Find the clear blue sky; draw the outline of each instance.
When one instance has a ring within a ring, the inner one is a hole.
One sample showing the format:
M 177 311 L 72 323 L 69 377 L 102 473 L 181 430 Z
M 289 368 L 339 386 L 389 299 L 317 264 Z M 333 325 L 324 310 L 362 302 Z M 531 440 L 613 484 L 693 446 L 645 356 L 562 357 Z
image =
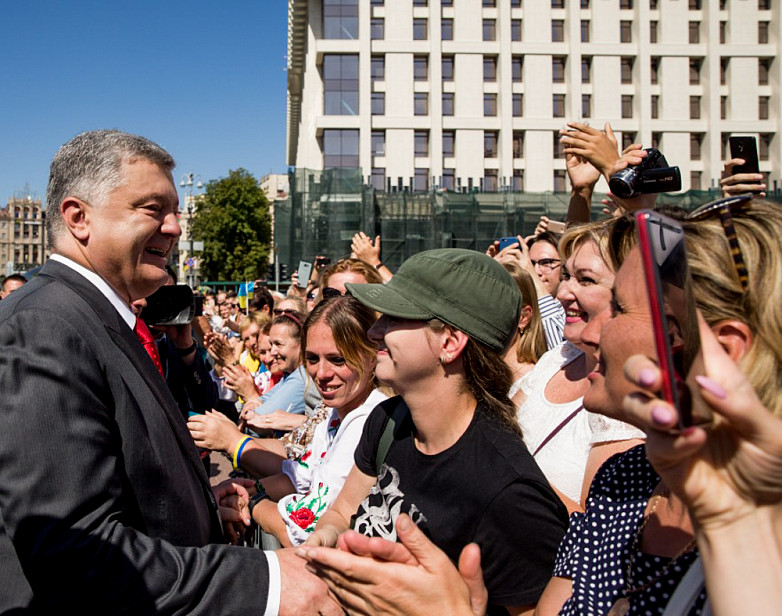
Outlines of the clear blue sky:
M 143 135 L 167 148 L 177 161 L 176 183 L 186 171 L 200 174 L 204 182 L 226 176 L 229 170 L 243 167 L 257 177 L 285 171 L 286 0 L 1 0 L 3 49 L 0 61 L 0 207 L 27 184 L 44 201 L 50 159 L 58 147 L 79 132 L 90 129 L 115 128 Z

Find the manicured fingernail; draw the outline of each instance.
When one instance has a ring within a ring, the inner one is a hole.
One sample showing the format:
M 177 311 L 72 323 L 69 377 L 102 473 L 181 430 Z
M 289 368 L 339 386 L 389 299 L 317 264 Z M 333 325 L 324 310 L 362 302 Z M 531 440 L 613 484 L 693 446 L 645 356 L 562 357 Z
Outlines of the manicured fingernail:
M 659 406 L 652 407 L 651 416 L 654 423 L 663 426 L 668 426 L 675 418 L 674 414 L 669 407 Z
M 701 387 L 719 399 L 724 399 L 727 397 L 727 393 L 719 384 L 707 377 L 702 375 L 698 375 L 694 378 Z
M 638 377 L 640 384 L 645 386 L 649 386 L 653 385 L 655 381 L 656 375 L 655 371 L 649 368 L 646 368 L 641 370 Z

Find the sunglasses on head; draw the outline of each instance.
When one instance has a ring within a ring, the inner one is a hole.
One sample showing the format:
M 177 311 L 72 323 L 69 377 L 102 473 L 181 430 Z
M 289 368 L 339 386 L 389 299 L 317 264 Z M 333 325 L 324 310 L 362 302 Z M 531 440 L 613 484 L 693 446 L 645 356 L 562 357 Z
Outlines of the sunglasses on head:
M 736 231 L 733 222 L 733 213 L 747 208 L 753 197 L 753 193 L 745 193 L 740 195 L 732 196 L 707 203 L 695 209 L 686 216 L 685 221 L 698 221 L 714 216 L 718 216 L 729 244 L 736 272 L 743 290 L 748 290 L 748 274 L 743 254 L 740 247 Z

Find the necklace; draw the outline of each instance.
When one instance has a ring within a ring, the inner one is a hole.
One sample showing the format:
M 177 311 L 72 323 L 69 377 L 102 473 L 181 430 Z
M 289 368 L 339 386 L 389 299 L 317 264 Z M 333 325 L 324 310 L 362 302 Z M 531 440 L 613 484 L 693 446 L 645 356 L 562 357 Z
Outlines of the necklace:
M 677 560 L 695 547 L 696 541 L 694 537 L 675 555 L 664 566 L 654 578 L 638 586 L 632 586 L 631 579 L 636 552 L 640 550 L 640 546 L 642 535 L 649 521 L 653 515 L 659 503 L 667 493 L 667 488 L 663 487 L 663 492 L 654 496 L 654 501 L 648 514 L 643 519 L 635 534 L 631 543 L 626 575 L 626 585 L 624 596 L 616 600 L 606 616 L 626 616 L 630 609 L 630 598 L 636 593 L 643 591 L 663 577 Z

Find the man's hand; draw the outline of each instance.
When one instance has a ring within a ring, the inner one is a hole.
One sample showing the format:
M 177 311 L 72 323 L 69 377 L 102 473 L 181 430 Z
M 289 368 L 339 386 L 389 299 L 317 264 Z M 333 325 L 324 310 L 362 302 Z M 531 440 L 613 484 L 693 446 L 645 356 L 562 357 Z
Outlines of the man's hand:
M 733 174 L 733 168 L 737 165 L 745 164 L 745 160 L 739 158 L 735 158 L 726 162 L 720 183 L 723 198 L 754 191 L 765 191 L 767 185 L 763 183 L 764 177 L 762 173 L 747 173 Z M 757 198 L 762 198 L 766 196 L 766 192 L 760 192 L 755 194 Z
M 188 419 L 187 426 L 195 443 L 199 447 L 215 451 L 230 453 L 237 442 L 245 436 L 239 429 L 236 424 L 223 414 L 217 411 L 208 411 L 204 414 L 193 415 Z
M 479 549 L 476 545 L 468 546 L 460 557 L 459 570 L 451 563 L 447 556 L 418 529 L 406 515 L 401 515 L 395 523 L 401 546 L 378 538 L 368 539 L 350 531 L 344 533 L 340 539 L 341 550 L 304 546 L 295 553 L 308 560 L 312 569 L 327 582 L 330 589 L 351 614 L 411 616 L 429 616 L 433 614 L 472 616 L 485 614 L 488 598 L 488 594 L 482 580 Z
M 234 478 L 222 482 L 212 488 L 214 494 L 219 506 L 220 517 L 224 527 L 224 531 L 230 543 L 236 545 L 243 534 L 244 528 L 250 525 L 250 517 L 248 507 L 250 496 L 248 491 L 254 484 L 253 480 Z
M 296 556 L 293 548 L 285 548 L 275 552 L 279 560 L 281 572 L 281 596 L 279 616 L 343 616 L 344 612 L 329 593 L 326 584 L 309 571 L 304 560 Z

